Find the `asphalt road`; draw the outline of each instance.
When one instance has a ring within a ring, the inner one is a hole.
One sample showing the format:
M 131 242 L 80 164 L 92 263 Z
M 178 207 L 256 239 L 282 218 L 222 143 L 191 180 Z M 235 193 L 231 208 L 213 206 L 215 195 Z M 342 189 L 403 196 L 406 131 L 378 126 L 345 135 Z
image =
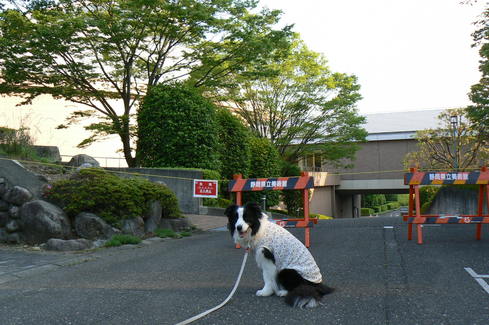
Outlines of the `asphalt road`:
M 326 283 L 338 291 L 325 297 L 323 306 L 312 310 L 293 309 L 285 305 L 281 297 L 255 297 L 254 292 L 262 287 L 261 276 L 253 258 L 249 258 L 240 286 L 229 304 L 200 320 L 196 324 L 435 324 L 489 324 L 489 294 L 464 268 L 469 267 L 479 274 L 489 274 L 489 229 L 483 227 L 483 240 L 475 241 L 475 225 L 451 225 L 424 228 L 424 246 L 406 240 L 406 226 L 399 218 L 391 217 L 340 220 L 322 221 L 312 231 L 311 250 L 321 269 Z M 212 231 L 177 240 L 168 240 L 134 248 L 126 247 L 100 250 L 81 261 L 0 284 L 0 324 L 12 324 L 174 324 L 219 304 L 229 293 L 237 276 L 244 252 L 234 248 L 227 232 Z M 301 240 L 303 230 L 294 230 Z

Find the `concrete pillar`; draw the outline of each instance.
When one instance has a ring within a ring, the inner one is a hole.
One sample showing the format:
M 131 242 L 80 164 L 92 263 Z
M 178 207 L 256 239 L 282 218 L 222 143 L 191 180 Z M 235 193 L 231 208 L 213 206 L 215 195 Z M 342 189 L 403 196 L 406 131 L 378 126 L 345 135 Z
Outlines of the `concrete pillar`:
M 359 194 L 355 194 L 351 195 L 342 195 L 341 198 L 341 208 L 340 215 L 337 217 L 346 218 L 353 218 L 360 217 L 361 199 L 361 195 Z

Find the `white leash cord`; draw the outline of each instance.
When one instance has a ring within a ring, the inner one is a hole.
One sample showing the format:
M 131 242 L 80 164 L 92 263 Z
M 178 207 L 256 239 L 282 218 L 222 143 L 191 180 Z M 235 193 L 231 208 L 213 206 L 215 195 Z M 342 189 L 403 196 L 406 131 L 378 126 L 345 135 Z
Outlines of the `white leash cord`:
M 225 300 L 220 304 L 215 307 L 181 322 L 176 324 L 177 325 L 183 325 L 188 324 L 197 320 L 219 309 L 225 305 L 231 299 L 235 292 L 240 282 L 248 256 L 248 250 L 246 250 L 239 273 L 238 277 L 234 286 L 231 292 Z

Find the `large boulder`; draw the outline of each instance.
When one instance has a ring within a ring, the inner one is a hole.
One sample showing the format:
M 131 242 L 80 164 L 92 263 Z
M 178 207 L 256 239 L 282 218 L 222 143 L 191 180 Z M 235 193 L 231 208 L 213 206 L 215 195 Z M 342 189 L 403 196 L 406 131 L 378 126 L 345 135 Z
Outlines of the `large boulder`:
M 93 240 L 101 238 L 104 239 L 110 238 L 115 232 L 111 226 L 109 225 L 102 219 L 96 215 L 91 213 L 82 212 L 75 217 L 75 228 L 76 232 L 80 237 Z
M 0 177 L 0 197 L 1 197 L 7 192 L 8 188 L 8 183 L 6 179 L 2 177 Z
M 10 206 L 10 204 L 9 203 L 5 201 L 0 199 L 0 211 L 8 211 Z
M 145 227 L 145 232 L 147 233 L 154 232 L 159 226 L 162 216 L 162 207 L 159 201 L 152 201 L 150 204 L 148 211 L 144 217 Z
M 20 222 L 23 233 L 24 240 L 29 244 L 38 244 L 46 242 L 50 238 L 68 239 L 71 235 L 71 227 L 69 219 L 65 213 L 58 207 L 52 204 L 42 200 L 34 200 L 23 205 L 20 210 Z
M 9 213 L 7 212 L 0 212 L 0 227 L 6 227 L 4 226 L 8 223 L 9 219 Z
M 74 239 L 68 240 L 58 239 L 52 238 L 47 241 L 46 246 L 46 250 L 62 251 L 66 251 L 83 250 L 89 249 L 93 247 L 92 241 L 85 239 Z
M 23 204 L 31 200 L 33 197 L 32 193 L 26 188 L 19 186 L 15 186 L 6 191 L 3 198 L 6 201 L 15 205 L 21 206 Z
M 129 219 L 124 219 L 122 223 L 122 228 L 121 226 L 122 233 L 126 234 L 140 237 L 144 235 L 145 231 L 144 227 L 145 227 L 143 218 L 141 217 L 135 217 L 137 218 Z
M 72 157 L 72 158 L 68 163 L 69 166 L 78 167 L 82 166 L 87 167 L 100 167 L 100 165 L 97 160 L 90 156 L 85 154 L 80 154 Z

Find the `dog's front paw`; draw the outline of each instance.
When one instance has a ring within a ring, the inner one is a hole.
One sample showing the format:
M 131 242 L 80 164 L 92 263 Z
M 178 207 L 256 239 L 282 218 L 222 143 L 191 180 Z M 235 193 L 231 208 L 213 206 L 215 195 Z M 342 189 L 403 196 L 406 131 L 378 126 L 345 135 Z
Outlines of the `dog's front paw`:
M 264 288 L 260 290 L 259 289 L 256 293 L 256 296 L 271 296 L 273 294 L 273 290 L 267 289 L 268 288 Z
M 278 290 L 276 293 L 277 296 L 282 297 L 286 296 L 288 292 L 287 290 Z

